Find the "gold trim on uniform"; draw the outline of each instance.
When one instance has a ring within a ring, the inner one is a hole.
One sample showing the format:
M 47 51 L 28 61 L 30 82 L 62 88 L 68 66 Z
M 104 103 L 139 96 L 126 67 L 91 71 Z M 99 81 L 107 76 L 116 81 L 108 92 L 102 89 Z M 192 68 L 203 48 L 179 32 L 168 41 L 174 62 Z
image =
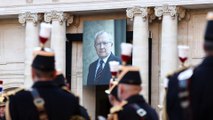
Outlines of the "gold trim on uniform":
M 67 92 L 72 94 L 76 97 L 80 98 L 79 95 L 76 94 L 70 91 L 66 86 L 62 86 L 61 89 Z
M 65 91 L 71 93 L 71 90 L 70 92 L 66 86 L 62 86 L 61 88 Z
M 168 78 L 174 75 L 175 74 L 185 70 L 193 66 L 185 66 L 183 67 L 182 67 L 172 72 L 170 72 L 165 76 Z
M 121 70 L 120 68 L 121 72 L 120 74 L 119 74 L 117 79 L 115 80 L 117 81 L 114 81 L 113 85 L 107 90 L 105 92 L 110 94 L 113 89 L 117 86 L 119 82 L 127 72 L 132 71 L 139 71 L 139 67 L 125 66 L 121 66 Z
M 114 114 L 108 114 L 107 120 L 118 120 L 118 116 L 117 113 L 112 113 Z
M 2 94 L 6 97 L 10 97 L 8 96 L 14 95 L 19 92 L 25 89 L 23 88 L 16 88 L 16 89 L 9 91 L 5 93 Z
M 129 102 L 125 101 L 122 101 L 120 104 L 115 106 L 110 109 L 110 113 L 114 113 L 122 110 L 124 105 L 125 105 Z
M 110 114 L 108 114 L 107 120 L 118 120 L 118 116 L 117 112 L 121 111 L 122 109 L 123 111 L 123 106 L 127 104 L 129 102 L 125 101 L 122 101 L 120 104 L 115 106 L 110 109 Z
M 69 120 L 85 120 L 82 116 L 78 115 L 74 115 L 76 116 L 72 116 Z
M 5 116 L 6 120 L 12 120 L 11 117 L 9 107 L 9 99 L 6 103 L 5 112 Z

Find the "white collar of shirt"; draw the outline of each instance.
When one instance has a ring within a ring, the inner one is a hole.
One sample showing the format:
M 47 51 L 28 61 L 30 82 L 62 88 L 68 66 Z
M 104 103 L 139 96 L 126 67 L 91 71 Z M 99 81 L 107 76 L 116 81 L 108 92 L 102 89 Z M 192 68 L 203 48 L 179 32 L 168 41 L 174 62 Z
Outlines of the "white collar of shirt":
M 104 62 L 102 67 L 103 69 L 108 59 L 111 54 L 109 54 L 106 58 L 102 59 Z M 99 67 L 101 59 L 99 57 L 97 68 Z
M 104 66 L 107 61 L 110 55 L 110 54 L 105 58 L 103 59 L 104 63 Z M 99 59 L 99 63 L 100 65 L 100 60 L 102 59 Z

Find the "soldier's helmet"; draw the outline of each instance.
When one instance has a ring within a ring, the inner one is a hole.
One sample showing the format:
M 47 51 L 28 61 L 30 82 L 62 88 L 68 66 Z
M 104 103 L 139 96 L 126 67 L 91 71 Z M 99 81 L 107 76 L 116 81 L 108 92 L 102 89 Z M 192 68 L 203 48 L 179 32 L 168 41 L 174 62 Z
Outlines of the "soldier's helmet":
M 33 52 L 33 56 L 34 58 L 32 63 L 32 67 L 38 70 L 46 72 L 50 71 L 54 71 L 55 69 L 55 55 L 52 49 L 48 48 L 45 48 L 45 44 L 49 38 L 51 34 L 51 28 L 52 28 L 51 24 L 45 23 L 41 23 L 39 37 L 41 47 L 37 47 Z
M 141 85 L 142 83 L 142 79 L 141 77 L 139 68 L 134 66 L 124 66 L 121 68 L 121 72 L 118 77 L 119 83 L 120 85 L 121 83 L 124 84 L 137 85 Z

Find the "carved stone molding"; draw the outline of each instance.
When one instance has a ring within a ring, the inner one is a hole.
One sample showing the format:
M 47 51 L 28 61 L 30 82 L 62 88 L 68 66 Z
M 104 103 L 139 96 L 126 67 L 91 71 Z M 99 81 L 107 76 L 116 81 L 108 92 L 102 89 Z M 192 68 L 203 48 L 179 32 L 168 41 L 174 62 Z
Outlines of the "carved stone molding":
M 174 18 L 177 16 L 179 21 L 183 19 L 186 15 L 186 10 L 182 7 L 178 7 L 174 6 L 164 5 L 165 6 L 155 7 L 155 15 L 161 19 L 163 15 L 169 15 Z
M 177 7 L 178 20 L 180 21 L 181 20 L 184 18 L 185 18 L 186 14 L 186 9 L 185 9 L 182 7 Z M 187 18 L 188 20 L 188 15 Z
M 151 23 L 152 21 L 156 19 L 155 13 L 154 9 L 150 9 L 148 14 L 149 18 L 149 22 Z
M 26 3 L 33 3 L 33 0 L 26 0 Z
M 73 24 L 74 18 L 74 16 L 72 14 L 68 13 L 64 13 L 64 18 L 66 21 L 66 25 L 68 26 L 72 24 Z
M 126 12 L 127 17 L 131 19 L 132 20 L 136 14 L 142 15 L 141 16 L 145 22 L 147 19 L 147 17 L 150 9 L 146 7 L 142 7 L 136 6 L 137 7 L 129 8 L 127 9 Z
M 19 14 L 19 23 L 22 23 L 20 24 L 25 25 L 26 22 L 29 21 L 33 21 L 34 25 L 37 25 L 37 22 L 41 21 L 42 17 L 42 15 L 37 13 L 26 12 L 24 13 Z
M 191 17 L 191 12 L 190 11 L 192 10 L 186 10 L 184 20 L 189 21 Z
M 80 24 L 80 16 L 74 16 L 74 21 L 72 25 L 76 27 L 78 27 Z
M 46 12 L 44 16 L 44 21 L 46 22 L 50 22 L 54 20 L 59 21 L 61 25 L 65 20 L 64 13 L 60 11 L 52 11 L 50 12 Z
M 169 15 L 174 18 L 175 17 L 177 13 L 176 6 L 162 5 L 164 6 L 155 7 L 155 14 L 158 18 L 159 16 L 159 19 L 162 19 L 162 16 L 165 15 Z
M 69 26 L 73 26 L 78 27 L 80 24 L 80 17 L 78 16 L 73 15 L 69 13 L 64 13 L 64 18 L 66 21 L 66 25 Z

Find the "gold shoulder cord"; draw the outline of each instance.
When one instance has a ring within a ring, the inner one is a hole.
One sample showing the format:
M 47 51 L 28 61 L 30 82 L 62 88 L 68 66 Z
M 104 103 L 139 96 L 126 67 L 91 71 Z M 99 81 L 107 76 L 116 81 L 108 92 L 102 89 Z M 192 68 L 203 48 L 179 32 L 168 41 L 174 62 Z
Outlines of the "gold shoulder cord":
M 43 98 L 41 98 L 37 90 L 33 88 L 33 89 L 30 90 L 31 94 L 32 95 L 34 100 L 33 101 L 33 102 L 37 109 L 39 114 L 39 119 L 42 120 L 48 120 L 48 115 L 47 114 L 44 106 L 45 102 Z
M 6 102 L 5 113 L 6 120 L 12 120 L 11 117 L 9 107 L 9 102 L 10 101 Z
M 108 113 L 108 117 L 107 120 L 118 120 L 118 116 L 117 113 L 110 113 L 109 115 Z

